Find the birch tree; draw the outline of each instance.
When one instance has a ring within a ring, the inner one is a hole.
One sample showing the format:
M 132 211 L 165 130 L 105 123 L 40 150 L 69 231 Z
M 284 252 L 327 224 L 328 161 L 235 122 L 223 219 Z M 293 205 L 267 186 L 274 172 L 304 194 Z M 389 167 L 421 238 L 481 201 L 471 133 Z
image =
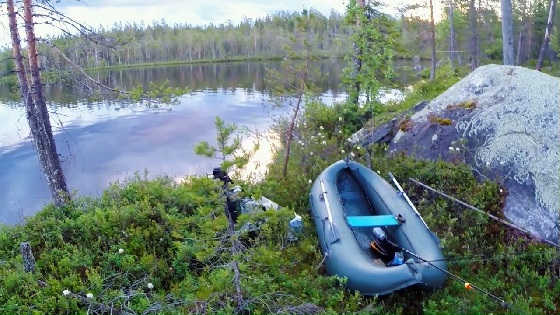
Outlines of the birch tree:
M 544 38 L 539 53 L 536 68 L 536 70 L 541 71 L 543 62 L 544 56 L 548 49 L 550 41 L 551 34 L 553 26 L 554 17 L 556 9 L 556 0 L 550 0 L 549 11 L 547 23 Z

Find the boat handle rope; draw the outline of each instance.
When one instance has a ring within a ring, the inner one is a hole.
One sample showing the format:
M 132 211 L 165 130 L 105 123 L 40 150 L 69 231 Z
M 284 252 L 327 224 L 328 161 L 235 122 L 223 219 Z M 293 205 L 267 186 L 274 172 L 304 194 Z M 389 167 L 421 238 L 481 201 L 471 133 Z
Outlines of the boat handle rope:
M 392 180 L 399 191 L 401 196 L 403 197 L 408 204 L 413 210 L 417 216 L 422 222 L 428 230 L 430 230 L 428 226 L 424 220 L 419 212 L 409 198 L 399 183 L 390 171 L 388 174 Z

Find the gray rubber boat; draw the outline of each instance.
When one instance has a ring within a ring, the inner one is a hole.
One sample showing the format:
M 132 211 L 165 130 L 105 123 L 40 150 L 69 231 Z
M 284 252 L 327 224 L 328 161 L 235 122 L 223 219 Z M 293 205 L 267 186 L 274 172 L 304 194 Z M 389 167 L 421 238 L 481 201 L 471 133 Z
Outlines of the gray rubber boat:
M 429 229 L 406 195 L 396 189 L 374 172 L 358 163 L 351 161 L 339 161 L 330 166 L 321 173 L 312 185 L 310 196 L 310 205 L 322 250 L 326 257 L 325 261 L 327 270 L 330 274 L 347 278 L 347 288 L 360 291 L 363 295 L 383 295 L 416 284 L 423 285 L 430 288 L 437 288 L 442 286 L 446 278 L 444 273 L 426 262 L 425 263 L 403 250 L 404 264 L 389 267 L 370 247 L 373 239 L 373 227 L 381 227 L 390 241 L 445 270 L 446 266 L 437 238 Z

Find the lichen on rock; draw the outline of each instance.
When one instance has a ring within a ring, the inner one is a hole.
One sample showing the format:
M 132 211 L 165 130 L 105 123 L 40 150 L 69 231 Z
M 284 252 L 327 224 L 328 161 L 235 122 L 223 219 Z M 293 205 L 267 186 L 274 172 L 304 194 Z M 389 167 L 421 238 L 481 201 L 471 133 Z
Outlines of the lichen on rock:
M 558 239 L 558 212 L 560 208 L 560 79 L 540 72 L 521 67 L 494 65 L 486 65 L 477 69 L 419 110 L 410 117 L 412 128 L 406 132 L 398 130 L 390 142 L 389 152 L 403 152 L 422 158 L 434 160 L 439 159 L 464 162 L 470 165 L 477 174 L 499 181 L 509 193 L 506 199 L 504 213 L 510 220 L 545 238 Z M 449 150 L 460 139 L 463 148 L 458 156 L 456 150 Z M 449 119 L 453 124 L 443 124 L 433 117 Z

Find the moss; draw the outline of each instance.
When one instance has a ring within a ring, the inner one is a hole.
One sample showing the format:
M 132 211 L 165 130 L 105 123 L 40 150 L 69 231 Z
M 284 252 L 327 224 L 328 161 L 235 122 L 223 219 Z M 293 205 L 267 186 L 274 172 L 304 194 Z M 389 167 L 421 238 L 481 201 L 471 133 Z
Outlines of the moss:
M 413 128 L 413 124 L 410 118 L 408 116 L 406 119 L 402 120 L 399 124 L 399 130 L 406 132 Z
M 441 117 L 433 114 L 429 114 L 431 115 L 428 115 L 428 119 L 432 124 L 436 124 L 444 126 L 448 126 L 452 124 L 452 120 L 448 118 Z
M 456 104 L 447 106 L 448 111 L 449 110 L 462 109 L 472 110 L 476 108 L 477 106 L 477 102 L 474 100 L 469 100 Z

